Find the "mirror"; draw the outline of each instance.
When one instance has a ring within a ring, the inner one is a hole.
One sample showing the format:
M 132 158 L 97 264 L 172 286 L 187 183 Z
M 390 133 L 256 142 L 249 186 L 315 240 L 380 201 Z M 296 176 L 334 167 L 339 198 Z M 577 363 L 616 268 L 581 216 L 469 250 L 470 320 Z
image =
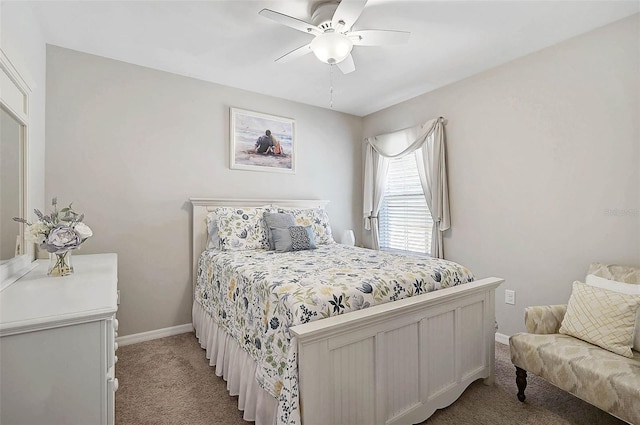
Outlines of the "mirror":
M 12 217 L 22 217 L 22 179 L 21 174 L 23 154 L 22 150 L 23 144 L 23 126 L 3 108 L 0 108 L 0 264 L 24 253 L 24 239 L 22 230 L 23 224 L 14 221 Z
M 34 267 L 34 244 L 26 243 L 24 236 L 25 225 L 13 221 L 13 217 L 22 217 L 32 221 L 28 201 L 29 96 L 30 87 L 1 48 L 0 51 L 0 243 L 0 290 L 4 289 Z

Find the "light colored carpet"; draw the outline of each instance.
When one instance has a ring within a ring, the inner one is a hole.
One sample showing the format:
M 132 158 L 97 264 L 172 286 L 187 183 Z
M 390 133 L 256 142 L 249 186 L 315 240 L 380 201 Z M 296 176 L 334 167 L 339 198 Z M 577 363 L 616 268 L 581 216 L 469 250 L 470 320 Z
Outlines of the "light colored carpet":
M 226 391 L 226 382 L 215 375 L 214 368 L 208 366 L 208 362 L 193 333 L 174 336 L 122 347 L 117 352 L 119 360 L 115 371 L 120 385 L 116 395 L 116 425 L 173 424 L 197 425 L 202 424 L 247 425 L 237 407 L 237 397 L 230 397 Z M 509 359 L 508 346 L 496 344 L 496 383 L 492 386 L 486 386 L 480 381 L 473 383 L 457 401 L 447 408 L 436 412 L 424 425 L 474 424 L 487 425 L 623 425 L 623 422 L 532 375 L 529 375 L 525 404 L 516 399 L 515 370 Z

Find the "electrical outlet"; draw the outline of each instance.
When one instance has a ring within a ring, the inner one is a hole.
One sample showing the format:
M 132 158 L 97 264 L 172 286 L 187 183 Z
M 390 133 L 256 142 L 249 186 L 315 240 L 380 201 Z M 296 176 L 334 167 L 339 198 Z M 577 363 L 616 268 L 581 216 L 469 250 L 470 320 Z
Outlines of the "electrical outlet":
M 508 304 L 515 305 L 515 290 L 505 290 L 505 303 Z
M 117 305 L 121 304 L 120 303 L 120 290 L 117 290 Z

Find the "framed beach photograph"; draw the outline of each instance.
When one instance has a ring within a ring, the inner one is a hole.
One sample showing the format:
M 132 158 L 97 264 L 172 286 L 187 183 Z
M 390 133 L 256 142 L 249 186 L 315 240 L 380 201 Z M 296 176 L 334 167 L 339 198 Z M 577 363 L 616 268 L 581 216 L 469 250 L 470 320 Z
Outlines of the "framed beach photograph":
M 230 107 L 230 168 L 244 170 L 289 173 L 295 173 L 295 123 L 293 119 Z

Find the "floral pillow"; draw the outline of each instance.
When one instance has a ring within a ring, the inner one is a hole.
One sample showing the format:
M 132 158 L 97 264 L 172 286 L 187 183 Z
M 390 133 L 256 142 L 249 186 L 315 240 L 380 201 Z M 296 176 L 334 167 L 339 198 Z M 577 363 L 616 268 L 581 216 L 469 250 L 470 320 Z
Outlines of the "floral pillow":
M 308 209 L 292 208 L 279 207 L 277 212 L 286 213 L 293 215 L 297 226 L 311 226 L 315 237 L 315 241 L 317 245 L 330 244 L 335 243 L 332 233 L 328 215 L 323 208 L 312 208 Z
M 216 218 L 218 226 L 218 233 L 220 249 L 227 251 L 235 251 L 259 249 L 268 249 L 268 240 L 263 218 L 264 213 L 270 211 L 270 207 L 253 207 L 245 208 L 223 207 L 218 207 L 212 211 Z

